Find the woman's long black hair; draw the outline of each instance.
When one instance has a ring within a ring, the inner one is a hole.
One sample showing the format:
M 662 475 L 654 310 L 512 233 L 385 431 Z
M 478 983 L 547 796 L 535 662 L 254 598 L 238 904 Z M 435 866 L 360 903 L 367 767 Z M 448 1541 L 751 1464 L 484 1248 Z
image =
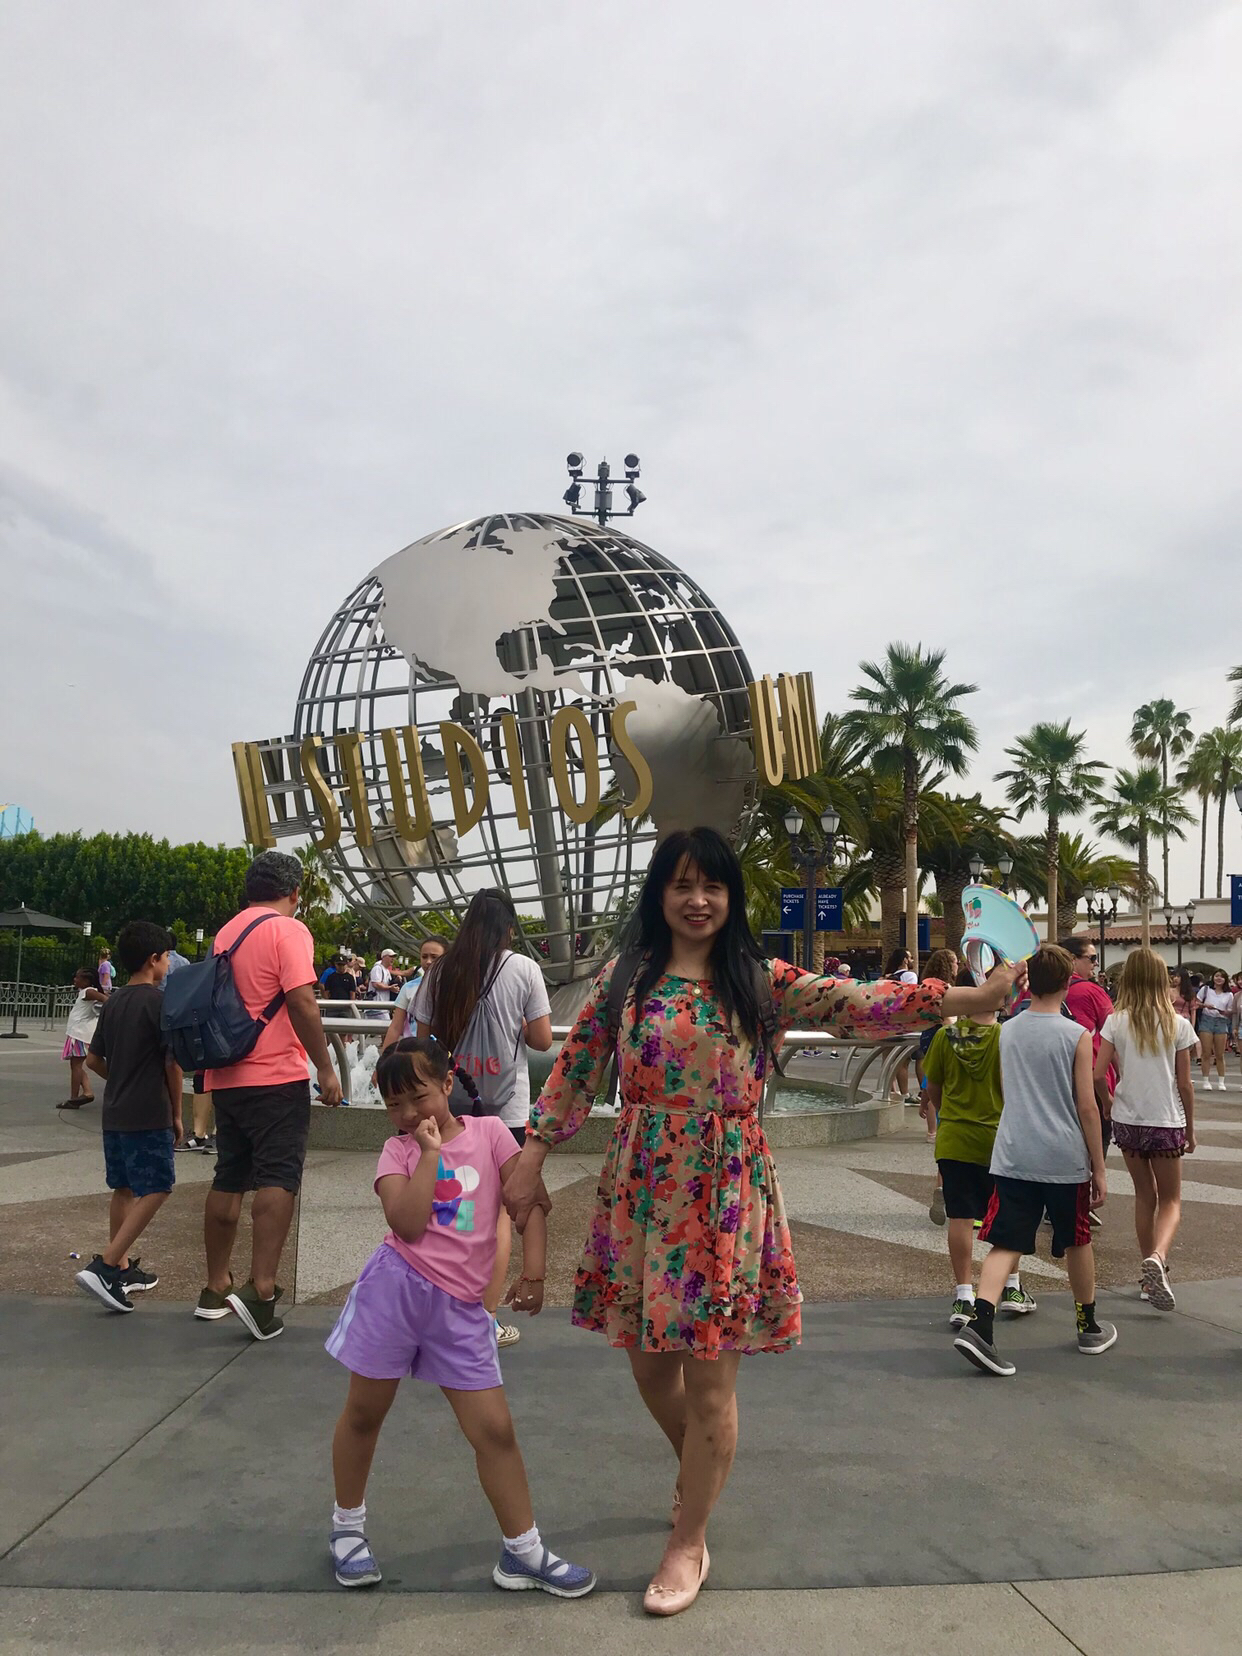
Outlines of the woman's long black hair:
M 903 946 L 891 951 L 884 973 L 885 978 L 892 978 L 896 972 L 906 967 L 909 959 L 909 950 Z
M 475 1007 L 497 965 L 500 954 L 509 947 L 518 920 L 512 900 L 504 891 L 492 887 L 474 894 L 458 932 L 439 961 L 428 970 L 427 981 L 434 1003 L 431 1032 L 452 1053 L 464 1034 Z
M 639 1018 L 652 988 L 665 971 L 672 952 L 672 934 L 663 913 L 664 892 L 684 864 L 725 887 L 728 895 L 728 918 L 714 940 L 710 959 L 713 983 L 726 1024 L 736 1015 L 738 1024 L 753 1046 L 758 1044 L 761 1034 L 752 962 L 761 962 L 765 956 L 749 928 L 741 864 L 729 843 L 714 829 L 702 827 L 670 833 L 658 846 L 644 882 L 635 913 L 626 934 L 625 947 L 649 950 L 648 958 L 638 972 L 635 985 L 635 1004 Z

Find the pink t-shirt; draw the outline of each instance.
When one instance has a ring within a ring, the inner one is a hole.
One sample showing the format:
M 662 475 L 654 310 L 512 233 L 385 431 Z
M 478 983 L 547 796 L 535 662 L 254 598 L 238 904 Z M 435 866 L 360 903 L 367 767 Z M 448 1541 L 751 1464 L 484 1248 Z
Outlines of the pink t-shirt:
M 312 934 L 302 922 L 278 913 L 255 928 L 233 957 L 234 982 L 249 1014 L 258 1018 L 280 989 L 287 991 L 315 982 Z M 282 1004 L 248 1056 L 239 1063 L 206 1071 L 206 1084 L 212 1091 L 241 1087 L 273 1086 L 309 1079 L 306 1053 L 293 1028 L 286 1005 Z M 218 954 L 228 948 L 260 913 L 269 912 L 260 904 L 245 909 L 222 927 L 214 939 L 213 953 Z
M 481 1301 L 495 1262 L 497 1225 L 501 1204 L 501 1167 L 519 1153 L 512 1132 L 496 1117 L 461 1117 L 462 1132 L 441 1147 L 430 1223 L 419 1240 L 411 1245 L 389 1232 L 383 1240 L 424 1277 L 454 1297 L 474 1304 Z M 410 1178 L 422 1154 L 414 1137 L 400 1134 L 385 1141 L 374 1182 L 392 1174 Z

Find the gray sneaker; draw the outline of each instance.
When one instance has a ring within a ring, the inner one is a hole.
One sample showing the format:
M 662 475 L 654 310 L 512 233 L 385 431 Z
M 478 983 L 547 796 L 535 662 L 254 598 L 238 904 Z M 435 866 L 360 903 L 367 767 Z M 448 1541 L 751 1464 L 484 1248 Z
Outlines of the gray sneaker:
M 1008 1378 L 1016 1373 L 1015 1365 L 1000 1355 L 993 1343 L 984 1339 L 973 1324 L 965 1327 L 954 1340 L 954 1347 L 976 1367 L 987 1373 Z
M 1143 1295 L 1153 1307 L 1161 1311 L 1172 1311 L 1177 1303 L 1170 1284 L 1166 1266 L 1158 1255 L 1153 1254 L 1143 1260 L 1141 1280 Z
M 943 1189 L 939 1185 L 934 1189 L 929 1208 L 929 1217 L 932 1223 L 942 1227 L 946 1222 L 946 1214 Z
M 1094 1355 L 1104 1352 L 1116 1343 L 1118 1336 L 1115 1326 L 1102 1321 L 1095 1330 L 1079 1328 L 1077 1339 L 1079 1351 L 1085 1354 Z

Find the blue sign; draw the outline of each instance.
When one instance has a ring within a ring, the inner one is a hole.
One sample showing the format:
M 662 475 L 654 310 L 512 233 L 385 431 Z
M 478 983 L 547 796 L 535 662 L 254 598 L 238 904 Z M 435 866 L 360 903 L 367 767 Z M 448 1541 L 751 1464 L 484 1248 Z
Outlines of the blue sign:
M 843 930 L 843 888 L 818 888 L 816 894 L 816 913 L 815 928 L 817 932 L 831 932 Z
M 917 949 L 920 955 L 924 955 L 930 952 L 931 948 L 930 925 L 930 916 L 920 915 L 917 918 Z M 899 940 L 902 946 L 906 946 L 906 923 L 905 916 L 903 913 L 900 918 Z
M 806 893 L 804 888 L 781 888 L 780 907 L 781 929 L 788 931 L 802 931 L 805 926 Z
M 1242 926 L 1242 876 L 1236 875 L 1230 875 L 1231 903 L 1231 924 L 1235 926 Z

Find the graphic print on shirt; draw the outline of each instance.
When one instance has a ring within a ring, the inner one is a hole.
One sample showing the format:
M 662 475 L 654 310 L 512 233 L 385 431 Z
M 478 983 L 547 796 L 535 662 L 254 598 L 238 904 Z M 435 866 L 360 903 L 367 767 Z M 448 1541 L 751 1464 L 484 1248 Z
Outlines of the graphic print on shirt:
M 444 1227 L 451 1226 L 461 1233 L 473 1233 L 475 1203 L 464 1198 L 480 1184 L 480 1176 L 477 1170 L 467 1163 L 452 1169 L 447 1167 L 441 1153 L 438 1161 L 436 1182 L 433 1196 L 432 1211 L 436 1223 Z

